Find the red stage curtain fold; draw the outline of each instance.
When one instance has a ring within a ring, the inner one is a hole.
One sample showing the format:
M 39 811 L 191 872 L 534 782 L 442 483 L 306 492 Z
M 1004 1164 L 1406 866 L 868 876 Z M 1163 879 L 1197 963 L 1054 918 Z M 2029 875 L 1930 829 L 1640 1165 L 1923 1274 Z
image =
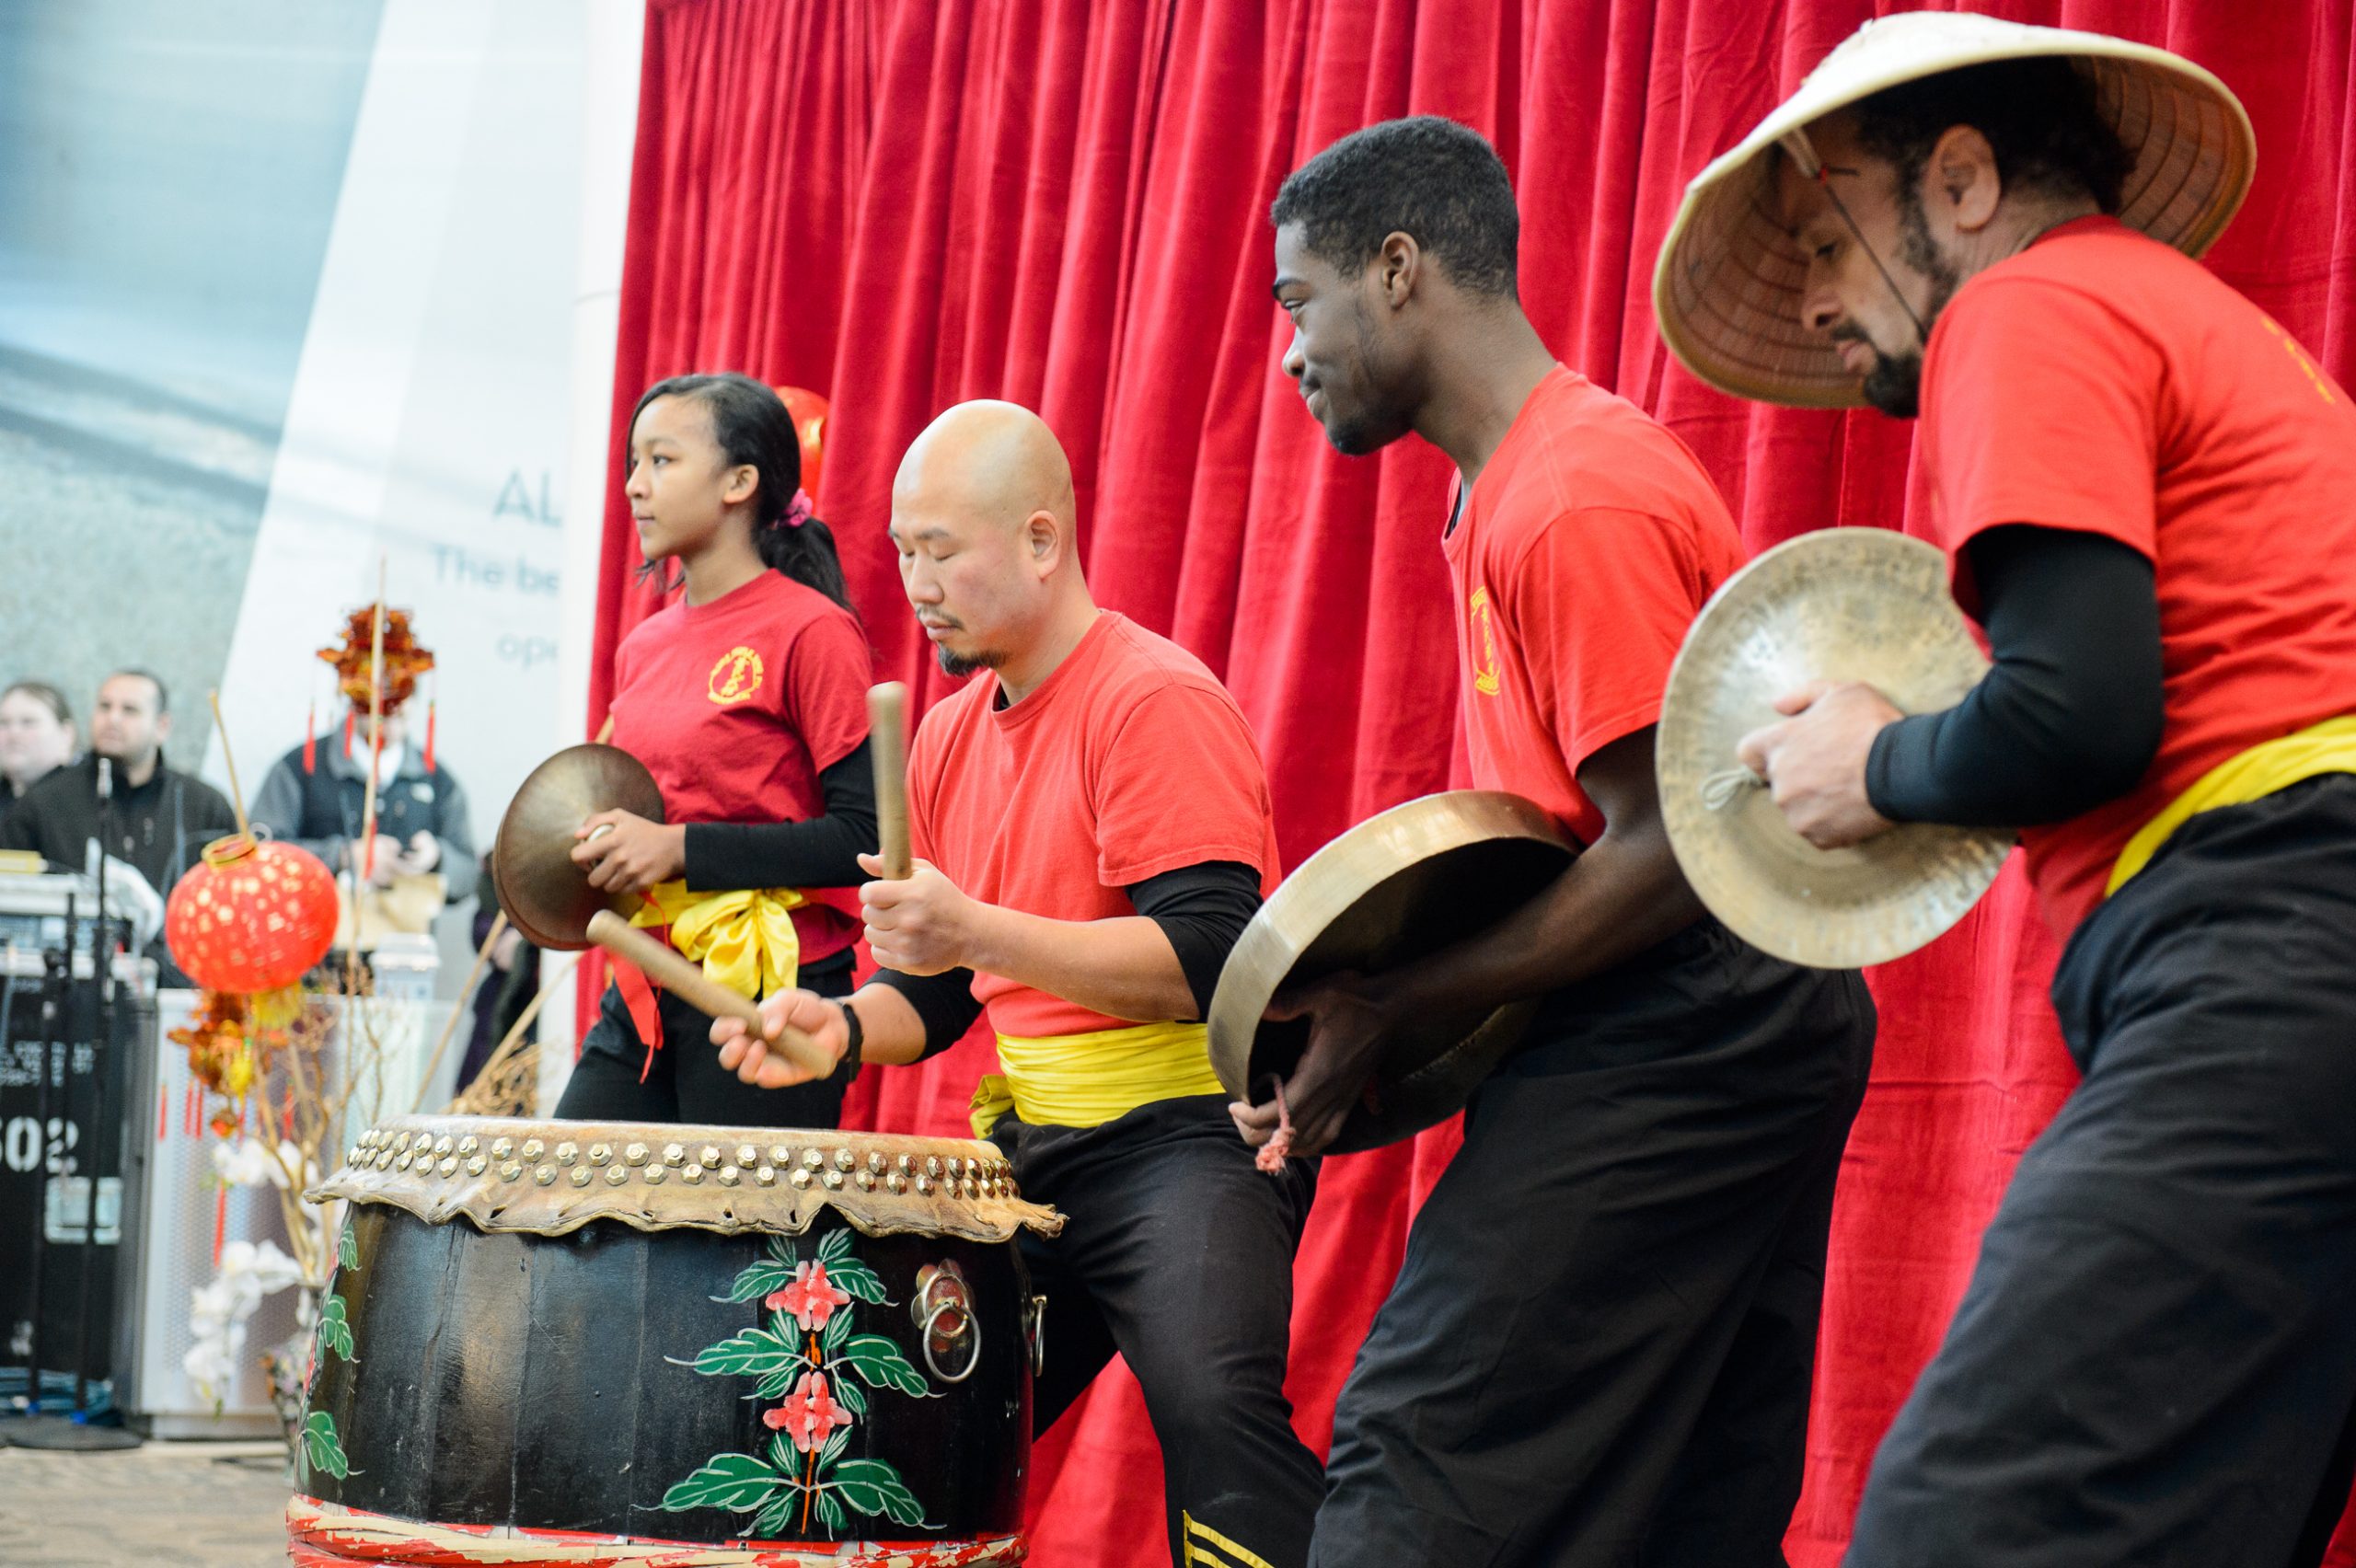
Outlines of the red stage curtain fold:
M 1911 430 L 1877 415 L 1773 410 L 1716 395 L 1669 360 L 1650 320 L 1650 266 L 1683 185 L 1877 7 L 1852 0 L 651 0 L 617 371 L 615 430 L 645 384 L 678 371 L 729 369 L 824 390 L 835 402 L 824 496 L 884 674 L 909 680 L 923 705 L 944 689 L 902 602 L 884 525 L 898 455 L 926 421 L 958 398 L 1002 396 L 1039 409 L 1065 440 L 1079 484 L 1088 572 L 1100 602 L 1179 638 L 1222 673 L 1253 720 L 1268 760 L 1288 864 L 1371 811 L 1461 779 L 1451 616 L 1436 538 L 1449 466 L 1414 440 L 1357 462 L 1332 455 L 1281 375 L 1266 207 L 1285 172 L 1341 133 L 1392 114 L 1443 112 L 1490 133 L 1514 173 L 1522 208 L 1521 290 L 1532 318 L 1564 360 L 1656 410 L 1710 464 L 1756 548 L 1827 524 L 1896 524 L 1903 510 Z M 1873 1446 L 1943 1331 L 2013 1163 L 2073 1081 L 2042 991 L 2056 954 L 2015 870 L 1948 939 L 1872 976 L 1884 1018 L 1872 1091 L 1851 1142 L 1835 1222 L 1807 1486 L 1787 1545 L 1796 1564 L 1837 1562 Z M 1979 8 L 2134 37 L 2188 53 L 2233 85 L 2257 121 L 2260 156 L 2253 200 L 2211 259 L 2349 382 L 2356 382 L 2356 0 L 2046 0 Z M 1406 1146 L 1328 1163 L 1297 1274 L 1292 1391 L 1303 1434 L 1322 1446 L 1354 1351 L 1397 1264 L 1410 1212 L 1455 1147 L 1449 1128 Z M 1042 1446 L 1031 1485 L 1038 1564 L 1115 1568 L 1161 1562 L 1158 1460 L 1133 1383 L 1116 1370 Z M 972 1041 L 921 1068 L 868 1074 L 850 1110 L 860 1124 L 955 1135 L 987 1046 Z M 659 601 L 633 574 L 636 538 L 617 485 L 608 498 L 589 731 L 603 719 L 613 644 Z

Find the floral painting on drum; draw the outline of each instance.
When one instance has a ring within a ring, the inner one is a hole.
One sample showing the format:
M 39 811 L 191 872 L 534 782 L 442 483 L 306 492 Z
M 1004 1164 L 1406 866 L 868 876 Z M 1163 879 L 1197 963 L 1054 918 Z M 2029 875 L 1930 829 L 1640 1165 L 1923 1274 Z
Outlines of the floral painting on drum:
M 857 1422 L 868 1412 L 868 1389 L 890 1389 L 915 1398 L 932 1397 L 926 1378 L 884 1335 L 853 1333 L 853 1303 L 893 1306 L 877 1274 L 853 1254 L 853 1233 L 839 1229 L 822 1239 L 813 1258 L 801 1258 L 792 1240 L 772 1237 L 762 1259 L 742 1270 L 722 1302 L 760 1301 L 768 1321 L 709 1346 L 685 1365 L 706 1376 L 756 1378 L 752 1399 L 782 1401 L 762 1414 L 762 1424 L 774 1433 L 763 1454 L 719 1453 L 666 1492 L 661 1506 L 674 1512 L 713 1507 L 752 1516 L 739 1536 L 774 1539 L 787 1533 L 840 1539 L 851 1512 L 909 1528 L 924 1528 L 924 1509 L 889 1461 L 846 1456 Z

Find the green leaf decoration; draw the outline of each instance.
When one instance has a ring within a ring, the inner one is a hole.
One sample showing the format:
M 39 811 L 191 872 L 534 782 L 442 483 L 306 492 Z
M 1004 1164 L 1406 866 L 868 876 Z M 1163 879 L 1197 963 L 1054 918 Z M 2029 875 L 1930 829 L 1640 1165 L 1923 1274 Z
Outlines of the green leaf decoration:
M 862 1514 L 872 1516 L 882 1514 L 901 1526 L 918 1527 L 924 1524 L 924 1509 L 901 1479 L 895 1468 L 882 1460 L 858 1458 L 843 1460 L 824 1486 L 838 1493 L 845 1504 Z
M 340 1266 L 346 1269 L 358 1270 L 360 1263 L 357 1239 L 352 1220 L 348 1217 L 339 1235 L 338 1247 L 338 1259 Z
M 837 1376 L 829 1378 L 830 1396 L 855 1417 L 864 1416 L 868 1410 L 867 1396 L 860 1387 L 856 1379 Z
M 849 1445 L 851 1428 L 847 1425 L 836 1430 L 824 1445 L 819 1454 L 818 1466 L 822 1471 L 830 1467 L 840 1458 Z
M 855 1259 L 847 1258 L 826 1263 L 827 1281 L 860 1301 L 878 1305 L 891 1305 L 880 1276 L 865 1263 Z
M 754 1456 L 736 1453 L 718 1454 L 688 1477 L 667 1490 L 659 1506 L 667 1512 L 713 1507 L 745 1514 L 761 1508 L 774 1488 L 791 1483 L 768 1463 Z
M 792 1528 L 794 1517 L 803 1500 L 804 1488 L 797 1482 L 788 1482 L 741 1534 L 745 1537 L 757 1536 L 772 1539 L 780 1537 Z
M 850 1258 L 852 1247 L 852 1233 L 846 1228 L 830 1232 L 821 1239 L 817 1251 L 818 1261 L 826 1267 L 830 1276 L 838 1262 Z
M 769 1441 L 770 1464 L 795 1485 L 802 1468 L 802 1458 L 791 1447 L 790 1441 L 781 1432 L 772 1435 Z
M 318 1329 L 318 1355 L 323 1359 L 331 1352 L 355 1366 L 358 1363 L 354 1353 L 354 1340 L 348 1321 L 346 1304 L 341 1297 L 329 1294 L 322 1303 Z
M 851 1314 L 847 1310 L 837 1309 L 828 1320 L 821 1334 L 821 1351 L 824 1357 L 829 1359 L 839 1354 L 849 1335 L 852 1325 Z
M 821 1490 L 816 1498 L 815 1512 L 820 1523 L 830 1536 L 840 1537 L 846 1530 L 848 1518 L 841 1505 L 829 1492 Z
M 745 1397 L 749 1400 L 761 1401 L 780 1398 L 789 1390 L 795 1381 L 799 1367 L 798 1364 L 764 1375 L 752 1392 Z
M 786 1369 L 803 1361 L 802 1352 L 793 1342 L 765 1330 L 749 1329 L 700 1351 L 691 1365 L 697 1372 L 709 1376 L 739 1375 L 760 1376 Z
M 849 1340 L 837 1358 L 872 1387 L 895 1389 L 916 1397 L 927 1397 L 930 1391 L 926 1379 L 890 1339 L 876 1335 L 861 1335 Z
M 352 1472 L 330 1412 L 317 1410 L 306 1414 L 302 1430 L 303 1456 L 306 1469 L 323 1471 L 340 1481 L 346 1479 Z
M 797 1263 L 796 1251 L 791 1242 L 772 1236 L 768 1242 L 764 1258 L 749 1265 L 739 1274 L 726 1296 L 709 1297 L 715 1302 L 744 1302 L 764 1297 L 791 1282 Z

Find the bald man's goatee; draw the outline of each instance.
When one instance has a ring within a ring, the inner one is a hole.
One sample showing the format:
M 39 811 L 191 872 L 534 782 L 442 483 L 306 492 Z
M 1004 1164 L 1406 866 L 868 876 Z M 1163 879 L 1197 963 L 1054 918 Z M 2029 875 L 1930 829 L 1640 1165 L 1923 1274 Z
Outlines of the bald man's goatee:
M 945 646 L 936 645 L 935 651 L 939 666 L 944 674 L 953 678 L 963 678 L 984 669 L 997 669 L 1005 663 L 1006 655 L 1001 651 L 985 651 L 964 654 L 954 653 Z

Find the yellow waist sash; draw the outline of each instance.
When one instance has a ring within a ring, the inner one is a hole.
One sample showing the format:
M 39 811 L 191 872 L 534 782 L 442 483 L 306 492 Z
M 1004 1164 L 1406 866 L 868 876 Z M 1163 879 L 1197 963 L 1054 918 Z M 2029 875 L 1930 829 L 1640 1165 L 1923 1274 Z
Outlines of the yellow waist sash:
M 2144 868 L 2172 833 L 2192 815 L 2222 807 L 2256 801 L 2297 782 L 2328 773 L 2356 773 L 2356 714 L 2328 720 L 2294 733 L 2253 746 L 2211 769 L 2138 830 L 2117 858 L 2105 890 L 2106 898 Z
M 1114 1120 L 1142 1105 L 1164 1099 L 1225 1092 L 1208 1060 L 1207 1026 L 1199 1022 L 1166 1022 L 1042 1038 L 997 1037 L 1002 1074 L 983 1077 L 973 1097 L 971 1123 L 976 1137 L 983 1137 L 1011 1110 L 1026 1124 L 1086 1127 Z
M 706 894 L 689 892 L 681 879 L 660 883 L 643 895 L 647 903 L 631 919 L 639 927 L 669 927 L 671 944 L 687 958 L 699 962 L 706 975 L 736 994 L 754 999 L 793 986 L 798 975 L 799 940 L 791 912 L 808 901 L 794 889 L 737 890 Z

